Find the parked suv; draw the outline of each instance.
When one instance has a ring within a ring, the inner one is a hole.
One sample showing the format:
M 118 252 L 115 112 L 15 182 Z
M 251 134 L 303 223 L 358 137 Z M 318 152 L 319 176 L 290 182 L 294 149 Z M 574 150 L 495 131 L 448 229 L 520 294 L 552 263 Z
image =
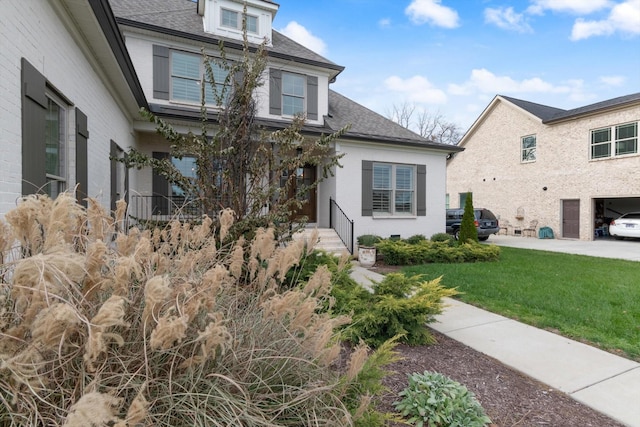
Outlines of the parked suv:
M 484 241 L 488 239 L 490 235 L 498 233 L 499 229 L 498 221 L 494 214 L 490 210 L 482 208 L 474 209 L 475 224 L 478 232 L 478 239 Z M 464 209 L 446 209 L 446 232 L 453 235 L 457 241 L 459 237 L 460 225 L 461 225 Z

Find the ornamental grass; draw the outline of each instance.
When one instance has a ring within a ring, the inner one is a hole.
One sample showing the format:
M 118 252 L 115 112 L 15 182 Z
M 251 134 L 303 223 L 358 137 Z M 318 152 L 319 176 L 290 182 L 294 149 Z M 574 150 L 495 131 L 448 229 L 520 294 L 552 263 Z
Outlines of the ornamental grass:
M 355 348 L 352 359 L 343 355 L 337 330 L 350 321 L 347 316 L 332 317 L 319 308 L 327 305 L 332 280 L 325 267 L 318 269 L 307 285 L 284 289 L 285 274 L 313 247 L 296 242 L 286 246 L 276 245 L 273 229 L 258 229 L 250 243 L 241 238 L 230 245 L 221 245 L 233 223 L 233 212 L 222 211 L 218 228 L 207 216 L 196 226 L 172 220 L 164 229 L 144 230 L 124 227 L 126 206 L 122 201 L 113 214 L 91 199 L 86 210 L 77 204 L 71 194 L 64 193 L 53 200 L 45 196 L 27 196 L 0 223 L 0 426 L 46 426 L 346 426 L 357 425 L 372 397 L 357 384 L 358 372 L 364 365 L 362 348 Z

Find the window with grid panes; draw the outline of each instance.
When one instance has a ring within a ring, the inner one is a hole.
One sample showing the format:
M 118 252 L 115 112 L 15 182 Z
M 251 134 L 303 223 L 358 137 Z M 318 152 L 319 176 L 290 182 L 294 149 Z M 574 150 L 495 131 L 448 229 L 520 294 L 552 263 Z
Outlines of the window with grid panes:
M 372 187 L 373 195 L 373 213 L 380 215 L 415 215 L 415 167 L 410 165 L 391 164 L 381 163 L 373 163 L 373 183 Z
M 591 131 L 591 159 L 606 158 L 638 153 L 638 122 L 618 125 L 596 129 Z
M 213 80 L 215 83 L 215 90 L 210 81 L 206 75 L 203 59 L 201 55 L 177 51 L 172 51 L 171 56 L 171 100 L 196 103 L 201 103 L 202 87 L 204 83 L 204 94 L 206 103 L 213 105 L 221 105 L 225 103 L 229 95 L 229 88 L 224 85 L 228 75 L 228 71 L 224 69 L 215 61 L 210 62 Z

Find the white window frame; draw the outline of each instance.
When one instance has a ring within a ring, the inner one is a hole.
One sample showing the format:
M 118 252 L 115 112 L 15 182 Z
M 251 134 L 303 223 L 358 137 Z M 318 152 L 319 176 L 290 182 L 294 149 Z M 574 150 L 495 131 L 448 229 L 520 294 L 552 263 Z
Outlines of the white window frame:
M 596 160 L 614 158 L 639 154 L 638 147 L 638 140 L 640 136 L 638 130 L 639 126 L 639 122 L 629 122 L 590 130 L 590 160 Z M 623 137 L 620 136 L 621 128 L 633 127 L 634 135 Z M 633 147 L 632 150 L 621 151 L 621 146 L 631 143 Z M 596 148 L 602 150 L 603 147 L 605 151 L 601 154 L 595 155 Z
M 537 138 L 535 134 L 534 134 L 521 137 L 521 163 L 531 163 L 536 161 Z
M 292 117 L 298 114 L 303 114 L 306 110 L 307 88 L 306 76 L 302 74 L 294 73 L 283 71 L 282 74 L 281 109 L 282 115 Z M 302 92 L 301 94 L 294 91 L 288 92 L 285 89 L 287 86 L 285 81 L 289 78 L 299 80 L 301 84 L 300 88 Z M 301 100 L 301 105 L 299 110 L 290 102 L 286 102 L 289 100 Z
M 50 120 L 50 105 L 55 104 L 59 110 L 58 114 L 59 120 L 57 141 L 58 143 L 58 173 L 49 172 L 47 167 L 47 160 L 48 154 L 45 154 L 45 158 L 46 186 L 45 191 L 52 199 L 67 189 L 68 173 L 67 169 L 68 165 L 69 133 L 69 105 L 51 90 L 47 89 L 45 93 L 48 101 L 48 105 L 45 119 L 47 123 L 45 126 L 45 150 L 49 150 L 48 143 L 50 131 L 48 124 Z M 53 183 L 58 184 L 54 190 Z
M 229 73 L 218 65 L 213 58 L 211 62 L 212 69 L 214 73 L 228 73 L 224 76 L 220 75 L 216 81 L 217 93 L 214 94 L 206 77 L 206 68 L 201 54 L 197 54 L 190 52 L 178 50 L 170 50 L 169 70 L 170 78 L 170 98 L 171 102 L 182 103 L 196 104 L 200 105 L 201 101 L 202 85 L 205 84 L 205 103 L 210 106 L 219 107 L 224 104 L 230 95 L 230 88 L 225 86 L 225 82 Z M 174 61 L 176 55 L 182 55 L 194 58 L 198 58 L 199 67 L 198 78 L 194 76 L 181 75 L 174 72 Z M 197 99 L 188 97 L 184 98 L 176 97 L 174 89 L 174 83 L 176 79 L 194 82 L 198 87 L 198 94 Z M 220 103 L 216 102 L 216 95 L 218 96 L 226 89 L 224 100 L 223 98 Z M 223 80 L 221 84 L 218 80 Z
M 372 213 L 374 217 L 399 216 L 405 216 L 412 217 L 416 216 L 417 204 L 417 169 L 416 165 L 396 163 L 373 162 L 372 169 L 372 176 L 373 180 L 372 185 Z M 410 173 L 410 188 L 398 188 L 398 173 L 400 169 L 407 169 Z M 401 193 L 410 193 L 410 208 L 407 210 L 399 210 L 398 207 L 401 200 L 398 198 Z M 376 173 L 384 169 L 388 170 L 390 175 L 389 178 L 388 186 L 380 186 L 381 180 L 376 180 Z M 387 200 L 388 206 L 381 208 L 381 204 L 385 202 L 377 199 L 376 192 L 381 193 L 387 193 Z
M 242 23 L 241 18 L 244 13 L 237 11 L 221 7 L 220 20 L 220 26 L 223 28 L 228 28 L 241 31 L 242 29 Z M 254 34 L 259 34 L 259 19 L 256 15 L 245 14 L 247 32 Z M 232 16 L 236 19 L 226 20 L 229 22 L 225 22 L 225 18 L 229 18 Z M 255 29 L 253 29 L 249 21 L 251 20 L 255 25 Z

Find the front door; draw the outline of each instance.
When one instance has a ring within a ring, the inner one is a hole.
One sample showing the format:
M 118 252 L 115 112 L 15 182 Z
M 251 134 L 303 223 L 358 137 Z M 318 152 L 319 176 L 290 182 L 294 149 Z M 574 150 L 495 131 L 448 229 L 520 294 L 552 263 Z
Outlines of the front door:
M 316 166 L 312 165 L 305 165 L 304 167 L 300 168 L 296 171 L 296 179 L 295 183 L 294 194 L 298 194 L 298 199 L 304 202 L 300 211 L 296 212 L 295 218 L 296 217 L 306 216 L 309 223 L 313 223 L 317 221 L 316 210 L 317 212 L 317 205 L 316 188 L 301 192 L 297 189 L 301 189 L 315 183 L 316 179 Z
M 574 238 L 578 239 L 580 236 L 579 230 L 580 214 L 580 200 L 562 200 L 562 236 L 565 238 Z

